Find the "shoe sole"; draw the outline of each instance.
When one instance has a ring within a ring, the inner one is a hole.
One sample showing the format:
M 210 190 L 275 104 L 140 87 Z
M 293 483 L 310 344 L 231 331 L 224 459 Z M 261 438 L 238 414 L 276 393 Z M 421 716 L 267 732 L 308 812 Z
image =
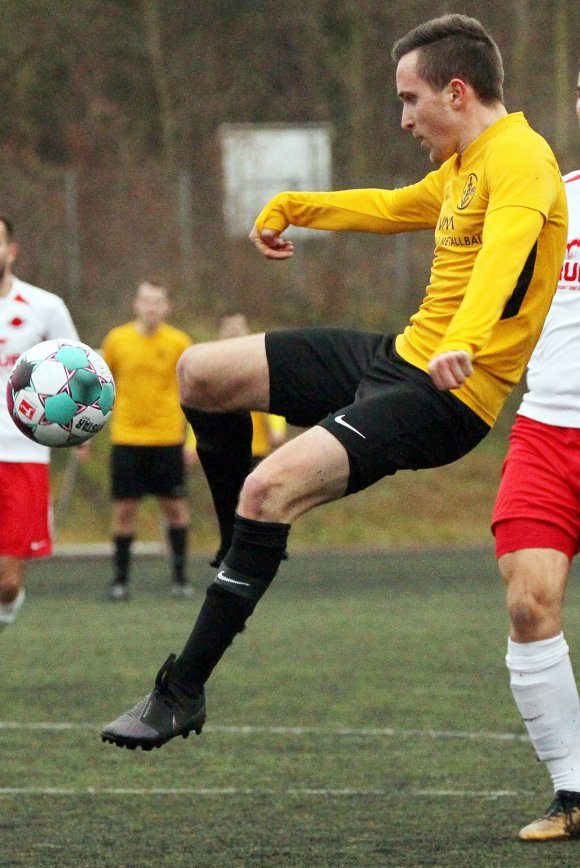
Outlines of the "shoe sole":
M 130 750 L 134 750 L 138 747 L 145 751 L 149 751 L 156 748 L 160 748 L 172 739 L 181 735 L 186 740 L 192 731 L 199 736 L 206 721 L 205 708 L 193 722 L 189 723 L 169 736 L 145 740 L 137 737 L 118 735 L 111 733 L 101 732 L 101 742 L 113 744 L 119 747 L 124 747 Z

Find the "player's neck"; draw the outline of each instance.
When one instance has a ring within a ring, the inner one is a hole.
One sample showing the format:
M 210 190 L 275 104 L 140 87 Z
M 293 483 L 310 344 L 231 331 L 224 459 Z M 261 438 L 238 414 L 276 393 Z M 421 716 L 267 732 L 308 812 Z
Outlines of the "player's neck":
M 6 271 L 0 279 L 0 298 L 6 297 L 10 292 L 12 288 L 13 280 L 12 274 Z
M 494 103 L 492 106 L 478 105 L 465 125 L 462 135 L 458 150 L 460 157 L 470 145 L 491 126 L 508 114 L 507 110 L 502 103 Z
M 135 320 L 135 327 L 139 333 L 145 336 L 151 336 L 157 333 L 160 327 L 160 323 L 153 325 L 149 325 L 139 320 Z

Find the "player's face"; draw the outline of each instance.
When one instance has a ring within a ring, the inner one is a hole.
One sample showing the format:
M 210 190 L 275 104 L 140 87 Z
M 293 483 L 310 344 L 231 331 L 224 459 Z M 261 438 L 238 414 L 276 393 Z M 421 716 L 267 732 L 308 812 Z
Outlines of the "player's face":
M 416 72 L 418 53 L 416 49 L 403 56 L 398 63 L 396 77 L 398 94 L 403 103 L 401 124 L 402 128 L 409 131 L 429 153 L 429 158 L 433 163 L 440 164 L 458 151 L 458 143 L 457 116 L 451 106 L 451 95 L 449 86 L 438 92 L 433 90 Z
M 134 303 L 134 310 L 138 321 L 149 331 L 155 330 L 164 320 L 167 315 L 169 308 L 169 304 L 166 293 L 163 289 L 144 282 L 138 288 L 137 294 Z
M 7 229 L 3 221 L 0 220 L 0 282 L 4 279 L 5 275 L 10 272 L 11 266 L 16 258 L 17 250 L 16 244 L 9 239 Z

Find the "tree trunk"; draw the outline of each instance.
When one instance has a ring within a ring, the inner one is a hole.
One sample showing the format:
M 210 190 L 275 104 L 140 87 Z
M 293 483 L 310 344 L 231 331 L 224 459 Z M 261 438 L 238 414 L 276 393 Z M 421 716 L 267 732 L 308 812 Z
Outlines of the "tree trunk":
M 152 76 L 158 100 L 163 147 L 163 159 L 168 169 L 175 169 L 177 159 L 176 136 L 176 129 L 169 83 L 162 44 L 160 16 L 157 0 L 140 0 L 140 6 L 143 20 L 146 46 L 151 65 Z

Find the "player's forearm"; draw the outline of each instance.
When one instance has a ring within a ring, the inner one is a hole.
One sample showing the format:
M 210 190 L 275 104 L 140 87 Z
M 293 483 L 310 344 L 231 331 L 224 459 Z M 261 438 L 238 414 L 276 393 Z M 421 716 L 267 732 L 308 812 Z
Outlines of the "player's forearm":
M 369 232 L 386 234 L 434 227 L 440 202 L 421 191 L 410 193 L 411 187 L 397 190 L 365 189 L 328 192 L 287 192 L 279 194 L 268 203 L 257 218 L 256 225 L 259 232 L 265 228 L 283 232 L 288 225 L 324 230 Z

